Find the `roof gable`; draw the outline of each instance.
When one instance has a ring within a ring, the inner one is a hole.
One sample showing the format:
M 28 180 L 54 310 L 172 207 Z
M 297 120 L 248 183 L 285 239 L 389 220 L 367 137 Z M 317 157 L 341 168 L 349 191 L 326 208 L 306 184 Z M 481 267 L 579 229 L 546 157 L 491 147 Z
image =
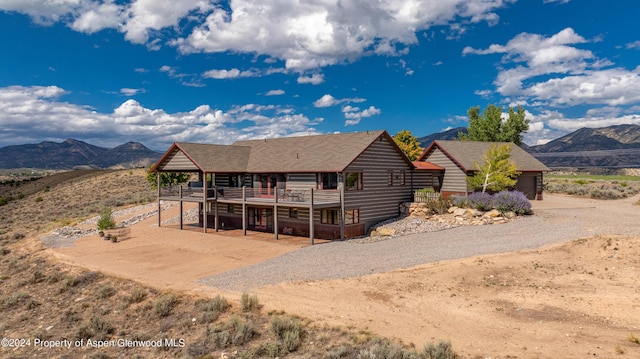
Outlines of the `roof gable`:
M 235 142 L 232 146 L 251 146 L 251 155 L 246 171 L 250 172 L 341 172 L 346 168 L 368 148 L 374 141 L 382 136 L 390 138 L 386 131 L 372 131 L 323 135 L 240 141 Z
M 173 144 L 153 168 L 153 170 L 163 170 L 179 150 L 183 155 L 183 170 L 193 170 L 193 165 L 205 172 L 228 173 L 267 173 L 304 172 L 342 172 L 368 148 L 378 139 L 384 136 L 401 158 L 411 166 L 410 162 L 385 130 L 360 132 L 254 140 L 238 141 L 231 145 L 219 145 L 177 142 Z M 179 170 L 175 163 L 171 163 L 171 170 Z M 184 160 L 185 155 L 190 163 Z
M 425 151 L 418 161 L 422 161 L 426 160 L 435 147 L 440 149 L 443 153 L 464 171 L 472 171 L 476 169 L 475 164 L 482 162 L 482 157 L 491 146 L 495 144 L 500 145 L 509 145 L 511 148 L 511 160 L 515 163 L 517 170 L 522 172 L 539 171 L 550 171 L 550 169 L 534 157 L 518 146 L 509 142 L 491 142 L 469 141 L 434 141 Z
M 239 146 L 219 145 L 207 144 L 175 142 L 151 170 L 162 170 L 177 151 L 179 151 L 188 158 L 190 162 L 203 172 L 212 172 L 241 173 L 246 172 L 247 165 L 251 148 Z M 183 170 L 192 170 L 192 168 L 185 167 Z M 175 171 L 180 169 L 171 169 Z

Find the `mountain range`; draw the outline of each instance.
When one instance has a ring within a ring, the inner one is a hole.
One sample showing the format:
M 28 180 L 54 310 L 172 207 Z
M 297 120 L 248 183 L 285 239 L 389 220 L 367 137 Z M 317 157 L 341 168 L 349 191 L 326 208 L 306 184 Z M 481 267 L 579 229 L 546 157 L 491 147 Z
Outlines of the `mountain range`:
M 635 168 L 640 167 L 640 125 L 616 125 L 600 128 L 581 128 L 571 133 L 542 145 L 531 146 L 523 145 L 522 147 L 550 168 L 586 168 L 593 167 L 616 168 Z M 466 133 L 466 127 L 460 127 L 423 137 L 418 139 L 422 147 L 426 147 L 434 140 L 456 140 L 460 132 Z
M 530 146 L 521 146 L 550 168 L 584 168 L 593 167 L 616 168 L 640 168 L 640 125 L 616 125 L 602 128 L 583 128 L 542 145 Z M 138 142 L 129 142 L 113 148 L 98 147 L 76 139 L 68 139 L 60 143 L 45 141 L 38 144 L 13 145 L 0 148 L 0 169 L 18 168 L 63 169 L 92 168 L 97 169 L 146 167 L 158 160 L 162 154 L 151 150 Z M 445 131 L 418 138 L 423 149 L 435 140 L 457 140 L 459 132 L 466 133 L 466 127 L 459 127 Z
M 60 143 L 46 141 L 36 144 L 13 145 L 0 148 L 0 168 L 6 169 L 15 168 L 63 169 L 92 168 L 96 169 L 115 168 L 127 168 L 146 167 L 160 159 L 161 154 L 151 150 L 138 142 L 129 142 L 113 148 L 98 147 L 76 139 L 68 139 Z

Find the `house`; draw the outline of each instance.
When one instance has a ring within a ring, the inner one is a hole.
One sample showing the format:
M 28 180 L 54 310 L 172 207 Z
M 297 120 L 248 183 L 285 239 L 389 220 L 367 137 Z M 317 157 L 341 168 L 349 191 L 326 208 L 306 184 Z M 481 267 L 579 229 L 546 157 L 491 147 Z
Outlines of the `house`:
M 479 142 L 467 141 L 433 141 L 417 161 L 422 162 L 427 161 L 445 169 L 440 191 L 445 198 L 454 194 L 465 195 L 472 191 L 467 186 L 467 176 L 473 176 L 477 169 L 477 164 L 482 164 L 482 157 L 491 146 L 495 144 L 499 145 L 508 144 L 511 148 L 511 159 L 521 173 L 517 178 L 516 190 L 523 192 L 530 199 L 542 200 L 543 184 L 543 173 L 551 170 L 524 150 L 512 143 Z
M 399 215 L 399 203 L 411 201 L 414 177 L 425 183 L 433 183 L 433 177 L 441 176 L 441 170 L 424 168 L 417 172 L 412 163 L 401 151 L 386 131 L 368 131 L 363 132 L 241 141 L 228 145 L 174 143 L 151 170 L 159 172 L 184 172 L 197 174 L 197 180 L 185 186 L 158 187 L 159 206 L 161 201 L 179 201 L 182 209 L 182 202 L 199 202 L 199 222 L 205 232 L 207 228 L 253 230 L 271 232 L 277 240 L 279 233 L 308 236 L 312 242 L 314 238 L 332 239 L 353 237 L 365 234 L 376 223 Z

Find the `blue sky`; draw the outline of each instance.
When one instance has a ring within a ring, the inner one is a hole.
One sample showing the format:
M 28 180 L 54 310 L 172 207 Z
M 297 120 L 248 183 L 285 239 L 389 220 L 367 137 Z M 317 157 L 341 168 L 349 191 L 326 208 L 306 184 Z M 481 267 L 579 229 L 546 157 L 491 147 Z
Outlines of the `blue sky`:
M 466 113 L 471 106 L 524 106 L 531 124 L 524 141 L 531 145 L 547 141 L 583 127 L 602 127 L 615 124 L 640 124 L 640 32 L 637 27 L 640 5 L 636 0 L 597 1 L 585 0 L 241 0 L 221 1 L 199 0 L 0 0 L 0 146 L 75 138 L 109 148 L 133 140 L 162 152 L 174 141 L 229 143 L 240 139 L 384 129 L 393 134 L 408 128 L 418 137 L 467 124 Z

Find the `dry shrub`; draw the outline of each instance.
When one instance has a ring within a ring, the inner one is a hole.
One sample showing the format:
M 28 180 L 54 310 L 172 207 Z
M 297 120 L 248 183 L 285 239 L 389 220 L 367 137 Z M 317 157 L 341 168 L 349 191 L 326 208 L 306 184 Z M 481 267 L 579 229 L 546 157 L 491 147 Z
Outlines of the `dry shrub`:
M 160 317 L 167 317 L 173 311 L 174 307 L 178 304 L 178 300 L 175 294 L 170 293 L 157 300 L 154 304 L 154 312 Z

